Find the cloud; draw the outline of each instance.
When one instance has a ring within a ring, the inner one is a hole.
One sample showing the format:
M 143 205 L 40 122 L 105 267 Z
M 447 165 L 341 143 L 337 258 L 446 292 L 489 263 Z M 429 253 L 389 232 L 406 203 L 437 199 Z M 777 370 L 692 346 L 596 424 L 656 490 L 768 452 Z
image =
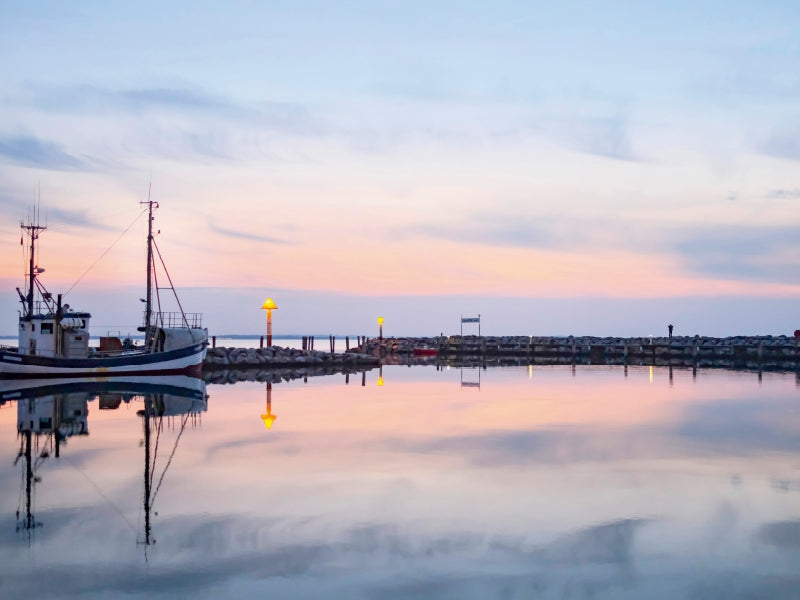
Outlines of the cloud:
M 796 129 L 793 131 L 783 131 L 775 133 L 768 137 L 759 144 L 759 148 L 762 153 L 774 157 L 792 160 L 800 160 L 800 132 Z
M 629 137 L 627 119 L 622 117 L 612 117 L 608 118 L 590 118 L 571 121 L 560 133 L 565 140 L 576 149 L 586 153 L 623 161 L 640 161 L 641 159 L 633 150 Z
M 758 452 L 786 452 L 795 453 L 800 451 L 800 439 L 795 431 L 782 425 L 778 420 L 769 417 L 776 408 L 774 404 L 768 407 L 756 401 L 731 403 L 729 399 L 709 399 L 701 403 L 687 405 L 683 410 L 681 420 L 674 425 L 674 435 L 690 439 L 694 445 L 712 446 L 718 451 L 727 450 L 741 455 Z
M 796 551 L 800 549 L 800 520 L 791 520 L 789 521 L 778 521 L 767 523 L 761 526 L 754 536 L 759 541 L 785 551 Z
M 228 229 L 220 227 L 210 218 L 206 220 L 211 231 L 220 235 L 233 238 L 272 244 L 291 244 L 291 242 L 278 238 Z
M 68 171 L 93 170 L 91 162 L 74 156 L 65 151 L 62 146 L 56 143 L 41 140 L 34 137 L 20 136 L 0 138 L 0 160 L 23 166 L 58 171 Z
M 666 238 L 665 245 L 680 256 L 688 268 L 700 274 L 738 280 L 771 281 L 793 283 L 797 280 L 797 264 L 793 258 L 800 250 L 800 230 L 795 226 L 768 227 L 764 226 L 710 226 L 701 228 L 694 228 L 688 232 L 676 231 Z
M 165 112 L 183 115 L 189 112 L 208 114 L 224 119 L 244 121 L 251 127 L 258 126 L 272 131 L 308 135 L 321 134 L 324 128 L 320 122 L 312 116 L 306 106 L 297 102 L 263 101 L 250 106 L 232 101 L 223 96 L 211 94 L 199 89 L 178 86 L 166 87 L 151 87 L 120 89 L 102 88 L 90 85 L 30 85 L 25 89 L 30 97 L 18 100 L 20 104 L 31 105 L 46 113 L 91 115 L 121 113 L 138 115 L 151 112 Z
M 531 132 L 546 136 L 559 144 L 579 152 L 622 161 L 639 162 L 644 159 L 634 151 L 630 138 L 630 129 L 629 118 L 624 115 L 598 116 L 576 116 L 564 115 L 544 118 L 534 121 L 531 127 Z
M 412 234 L 470 244 L 482 244 L 490 246 L 563 250 L 572 250 L 602 246 L 606 249 L 626 244 L 639 251 L 646 245 L 652 248 L 653 236 L 648 236 L 642 227 L 631 230 L 628 223 L 618 219 L 580 218 L 557 215 L 545 215 L 530 217 L 514 214 L 486 213 L 476 213 L 471 215 L 466 215 L 463 221 L 445 225 L 424 222 L 393 232 L 397 236 Z
M 58 86 L 33 84 L 26 88 L 31 97 L 26 99 L 29 104 L 40 110 L 53 113 L 92 114 L 117 110 L 140 112 L 160 108 L 167 108 L 181 111 L 190 110 L 206 110 L 227 111 L 234 110 L 233 105 L 221 98 L 195 90 L 184 88 L 150 88 L 117 90 L 105 89 L 90 85 L 64 85 Z
M 800 188 L 786 189 L 780 188 L 776 188 L 768 191 L 765 196 L 768 199 L 800 199 Z
M 404 230 L 404 232 L 412 231 L 416 235 L 472 244 L 481 244 L 493 246 L 518 247 L 550 248 L 560 245 L 562 240 L 553 227 L 545 227 L 539 222 L 511 218 L 507 219 L 495 218 L 480 222 L 471 222 L 463 226 L 446 226 L 431 224 L 422 224 L 413 226 Z

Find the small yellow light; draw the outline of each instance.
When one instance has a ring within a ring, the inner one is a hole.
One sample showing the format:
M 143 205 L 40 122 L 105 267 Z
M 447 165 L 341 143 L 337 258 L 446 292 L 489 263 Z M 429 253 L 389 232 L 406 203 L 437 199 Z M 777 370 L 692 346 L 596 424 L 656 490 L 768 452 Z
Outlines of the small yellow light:
M 384 384 L 384 382 L 382 376 L 379 376 L 378 380 L 377 381 L 377 385 L 379 386 L 383 386 Z
M 378 324 L 381 325 L 384 323 L 384 317 L 378 317 L 377 320 Z
M 265 301 L 261 307 L 261 309 L 267 310 L 271 310 L 276 309 L 278 308 L 274 301 L 270 298 L 268 297 Z
M 260 415 L 262 420 L 263 420 L 264 424 L 267 429 L 271 429 L 272 426 L 277 416 L 269 413 L 265 414 Z

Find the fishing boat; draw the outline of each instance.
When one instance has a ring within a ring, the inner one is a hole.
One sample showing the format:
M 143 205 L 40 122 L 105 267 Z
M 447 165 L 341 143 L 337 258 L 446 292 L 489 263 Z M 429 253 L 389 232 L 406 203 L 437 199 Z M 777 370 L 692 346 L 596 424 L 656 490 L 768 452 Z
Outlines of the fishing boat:
M 40 279 L 44 270 L 36 261 L 37 240 L 45 228 L 36 215 L 20 225 L 29 243 L 29 255 L 25 294 L 17 287 L 22 309 L 19 314 L 18 347 L 14 349 L 0 348 L 0 378 L 27 378 L 100 377 L 134 375 L 185 375 L 200 376 L 208 344 L 207 330 L 202 327 L 202 314 L 184 312 L 168 274 L 169 288 L 159 288 L 155 283 L 155 256 L 165 265 L 153 236 L 154 210 L 159 204 L 148 199 L 145 204 L 148 220 L 146 282 L 145 306 L 143 324 L 138 330 L 144 333 L 144 345 L 123 344 L 117 336 L 100 337 L 98 348 L 91 346 L 89 333 L 90 313 L 77 311 L 62 302 L 62 293 L 55 296 L 47 291 Z M 180 310 L 176 312 L 163 312 L 154 309 L 154 293 L 160 310 L 161 303 L 158 297 L 160 289 L 171 289 Z

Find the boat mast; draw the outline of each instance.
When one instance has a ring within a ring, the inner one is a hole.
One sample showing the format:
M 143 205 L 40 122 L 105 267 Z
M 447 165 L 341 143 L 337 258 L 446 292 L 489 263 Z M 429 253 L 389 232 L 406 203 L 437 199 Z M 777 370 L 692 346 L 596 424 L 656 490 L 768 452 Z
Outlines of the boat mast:
M 30 239 L 30 252 L 28 274 L 28 286 L 25 301 L 28 316 L 33 315 L 34 301 L 34 288 L 37 268 L 35 262 L 35 242 L 39 236 L 39 232 L 45 230 L 46 226 L 39 225 L 38 214 L 36 219 L 31 218 L 27 225 L 21 221 L 21 228 L 26 231 Z
M 144 324 L 145 332 L 145 347 L 149 347 L 151 335 L 152 299 L 152 281 L 153 259 L 153 236 L 152 227 L 154 218 L 153 213 L 154 208 L 158 208 L 158 204 L 150 199 L 150 189 L 148 189 L 148 201 L 139 203 L 148 205 L 148 225 L 147 248 L 147 270 L 146 298 Z

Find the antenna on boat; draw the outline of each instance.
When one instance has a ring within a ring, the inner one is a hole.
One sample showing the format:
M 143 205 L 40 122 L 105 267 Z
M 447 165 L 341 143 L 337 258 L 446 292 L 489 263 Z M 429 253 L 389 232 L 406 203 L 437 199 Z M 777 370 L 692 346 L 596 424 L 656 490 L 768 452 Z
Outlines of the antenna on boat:
M 47 229 L 47 226 L 41 226 L 39 219 L 39 208 L 36 204 L 33 209 L 29 214 L 28 223 L 21 222 L 21 228 L 30 237 L 30 251 L 28 272 L 27 293 L 24 300 L 24 304 L 26 311 L 25 315 L 32 315 L 34 306 L 34 292 L 36 276 L 40 271 L 35 264 L 35 243 L 39 236 L 40 231 Z
M 153 261 L 153 234 L 152 227 L 154 218 L 153 215 L 153 209 L 158 207 L 158 203 L 151 200 L 151 191 L 152 181 L 150 181 L 148 188 L 148 198 L 146 202 L 140 202 L 140 204 L 146 204 L 148 208 L 148 224 L 147 247 L 147 276 L 146 293 L 144 322 L 145 336 L 145 347 L 149 347 L 151 332 L 150 326 L 152 315 L 152 298 L 153 288 L 152 283 Z

